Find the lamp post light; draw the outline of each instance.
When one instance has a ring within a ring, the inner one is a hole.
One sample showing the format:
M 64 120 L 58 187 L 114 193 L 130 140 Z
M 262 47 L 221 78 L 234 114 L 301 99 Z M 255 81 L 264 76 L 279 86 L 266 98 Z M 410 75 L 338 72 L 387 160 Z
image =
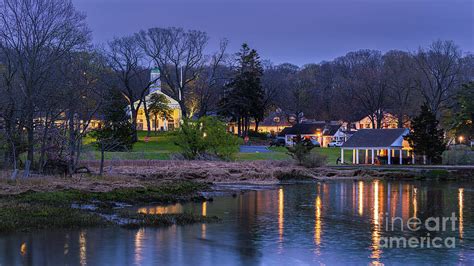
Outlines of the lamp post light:
M 462 144 L 464 139 L 463 136 L 459 136 L 458 138 L 459 144 Z

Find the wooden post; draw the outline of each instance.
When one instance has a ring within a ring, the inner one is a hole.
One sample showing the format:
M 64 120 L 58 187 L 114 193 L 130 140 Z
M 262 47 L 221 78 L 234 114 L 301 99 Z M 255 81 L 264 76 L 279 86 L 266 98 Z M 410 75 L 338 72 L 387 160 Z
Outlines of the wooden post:
M 391 149 L 387 149 L 388 160 L 387 164 L 390 165 L 391 165 Z
M 374 165 L 375 164 L 374 157 L 374 149 L 371 150 L 371 156 L 372 154 L 371 159 L 371 164 Z

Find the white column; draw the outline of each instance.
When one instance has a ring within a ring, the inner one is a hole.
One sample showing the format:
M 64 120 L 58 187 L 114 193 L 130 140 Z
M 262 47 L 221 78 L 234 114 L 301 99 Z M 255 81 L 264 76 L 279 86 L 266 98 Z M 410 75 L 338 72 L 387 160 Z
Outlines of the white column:
M 368 164 L 368 149 L 365 149 L 365 164 Z
M 356 149 L 356 164 L 359 164 L 359 149 Z
M 341 148 L 341 164 L 344 164 L 344 150 L 345 149 Z
M 392 149 L 392 157 L 395 157 L 395 149 Z
M 373 165 L 375 163 L 374 158 L 374 149 L 371 150 L 371 156 L 372 154 L 371 159 L 371 164 Z
M 399 164 L 402 165 L 403 159 L 402 160 L 403 151 L 401 148 L 399 151 Z
M 391 163 L 391 149 L 387 149 L 388 160 L 387 164 L 388 163 L 389 166 Z
M 352 161 L 354 165 L 356 162 L 356 149 L 353 149 L 352 156 L 353 154 L 353 160 Z
M 415 164 L 415 155 L 413 151 L 411 153 L 412 160 L 412 164 Z

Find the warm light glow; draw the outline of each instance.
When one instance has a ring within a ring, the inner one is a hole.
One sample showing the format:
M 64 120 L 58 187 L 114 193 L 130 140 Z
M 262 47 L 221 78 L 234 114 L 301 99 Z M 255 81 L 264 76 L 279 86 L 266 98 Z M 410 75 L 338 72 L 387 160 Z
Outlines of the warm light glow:
M 459 136 L 458 139 L 460 143 L 462 143 L 464 139 L 463 136 Z
M 23 256 L 25 256 L 27 252 L 27 246 L 25 242 L 23 242 L 20 247 L 20 254 Z
M 363 214 L 363 195 L 364 185 L 362 181 L 359 181 L 358 192 L 358 212 L 361 217 Z
M 284 223 L 284 193 L 283 188 L 280 188 L 278 194 L 278 223 L 279 235 L 280 243 L 283 239 Z
M 414 188 L 413 191 L 413 211 L 414 209 L 413 217 L 417 217 L 417 188 Z
M 379 185 L 378 180 L 375 180 L 373 186 L 373 190 L 374 194 L 373 199 L 374 202 L 372 203 L 374 204 L 373 209 L 374 223 L 375 225 L 379 225 Z
M 374 223 L 372 233 L 372 251 L 371 258 L 376 259 L 380 259 L 381 251 L 379 247 L 380 239 L 380 226 L 379 221 L 380 217 L 379 216 L 379 182 L 377 179 L 373 184 L 373 221 Z
M 321 242 L 321 199 L 319 195 L 316 197 L 315 206 L 315 235 L 314 237 L 315 243 L 319 248 L 319 246 Z
M 80 264 L 83 265 L 87 265 L 87 256 L 86 237 L 86 233 L 84 230 L 80 232 L 79 239 L 80 257 Z
M 203 202 L 202 205 L 202 216 L 206 216 L 207 214 L 207 202 Z
M 176 214 L 183 213 L 183 206 L 179 203 L 176 204 L 167 206 L 163 206 L 149 207 L 139 208 L 137 212 L 143 214 L 158 214 L 156 215 L 165 214 Z
M 145 233 L 145 229 L 143 228 L 141 228 L 136 232 L 135 237 L 135 263 L 136 265 L 140 265 L 142 261 L 143 244 L 142 242 L 144 238 Z
M 203 134 L 204 139 L 206 136 L 207 138 L 207 133 L 205 131 Z
M 463 188 L 459 188 L 458 191 L 458 195 L 459 213 L 459 231 L 460 239 L 464 238 L 463 237 L 463 203 L 464 199 L 463 194 L 464 190 Z

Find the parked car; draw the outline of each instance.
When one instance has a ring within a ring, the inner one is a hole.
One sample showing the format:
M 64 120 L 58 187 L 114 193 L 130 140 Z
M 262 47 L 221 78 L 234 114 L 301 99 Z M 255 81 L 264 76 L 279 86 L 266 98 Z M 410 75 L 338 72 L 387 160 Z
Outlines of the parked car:
M 321 147 L 320 143 L 316 140 L 315 139 L 311 139 L 311 143 L 316 147 Z
M 328 147 L 341 147 L 343 144 L 343 142 L 332 140 L 334 141 L 331 141 L 328 145 Z
M 285 141 L 285 137 L 277 137 L 273 139 L 272 140 L 270 144 L 270 147 L 274 146 L 277 147 L 284 147 L 286 143 Z

